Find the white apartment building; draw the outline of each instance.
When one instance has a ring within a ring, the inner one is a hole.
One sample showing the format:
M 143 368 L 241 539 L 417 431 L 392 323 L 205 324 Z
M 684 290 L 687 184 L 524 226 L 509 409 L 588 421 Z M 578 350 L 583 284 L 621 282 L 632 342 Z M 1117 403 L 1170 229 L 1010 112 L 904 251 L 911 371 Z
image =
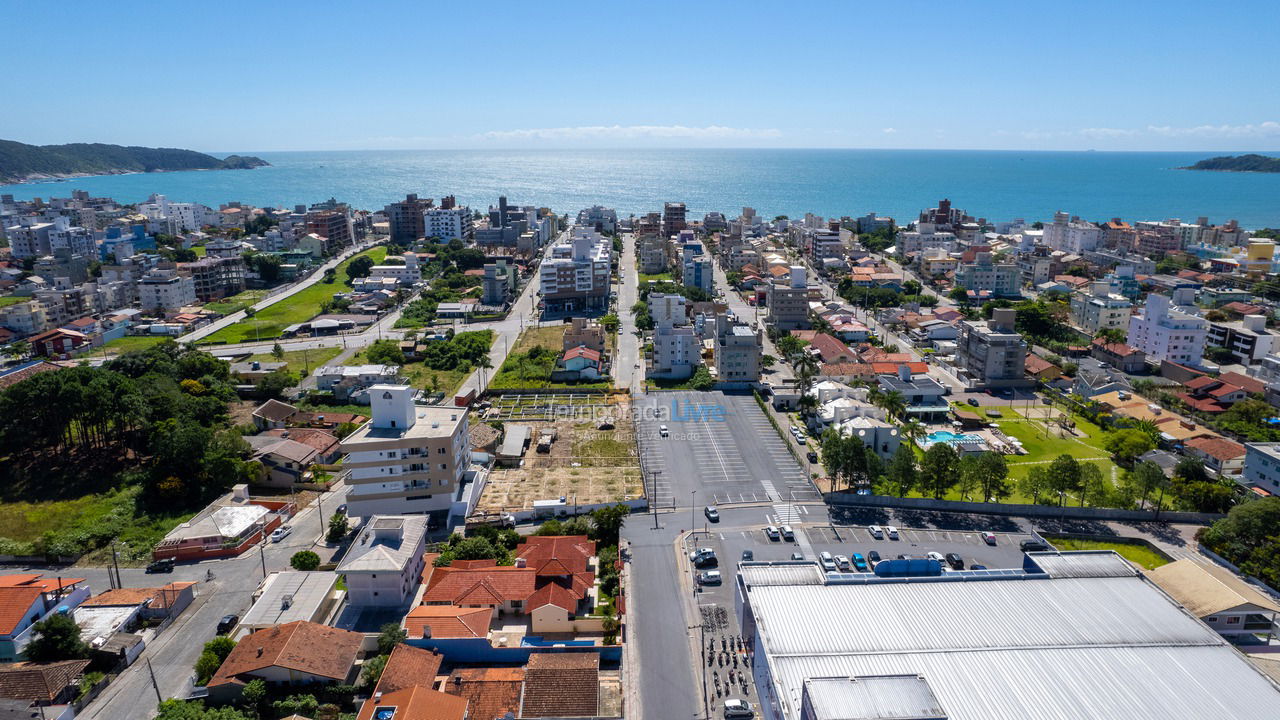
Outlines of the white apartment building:
M 398 607 L 409 602 L 416 593 L 425 565 L 424 555 L 427 530 L 427 518 L 422 515 L 375 515 L 369 519 L 334 571 L 346 579 L 348 603 L 358 606 Z
M 1011 308 L 1001 308 L 995 310 L 990 321 L 966 320 L 960 321 L 957 341 L 956 361 L 962 379 L 967 380 L 971 387 L 1003 387 L 1018 386 L 1025 383 L 1024 373 L 1027 344 L 1024 338 L 1015 329 L 1015 310 Z
M 421 270 L 418 264 L 418 256 L 412 252 L 405 252 L 402 256 L 404 265 L 381 265 L 373 266 L 370 270 L 370 277 L 377 279 L 383 279 L 387 278 L 396 280 L 399 284 L 409 286 L 421 281 Z
M 553 246 L 551 258 L 541 263 L 539 273 L 542 298 L 547 312 L 567 312 L 607 309 L 610 295 L 610 274 L 612 259 L 612 242 L 590 228 L 575 226 L 568 239 Z
M 1226 348 L 1234 353 L 1239 362 L 1248 365 L 1258 364 L 1270 354 L 1280 349 L 1280 335 L 1276 331 L 1266 327 L 1266 315 L 1247 315 L 1240 321 L 1213 321 L 1209 322 L 1206 340 L 1207 345 Z
M 593 228 L 602 233 L 614 233 L 617 228 L 617 213 L 615 209 L 597 205 L 581 210 L 578 215 L 577 224 Z
M 138 204 L 138 212 L 146 217 L 149 222 L 170 221 L 177 232 L 187 232 L 201 229 L 206 226 L 217 225 L 221 222 L 220 214 L 212 209 L 199 203 L 185 203 L 170 202 L 163 194 L 152 194 L 147 202 Z
M 1102 329 L 1127 329 L 1132 309 L 1132 303 L 1122 295 L 1111 293 L 1109 282 L 1095 282 L 1090 284 L 1088 290 L 1074 292 L 1070 299 L 1070 312 L 1072 323 L 1092 336 Z
M 1131 347 L 1145 352 L 1150 359 L 1157 361 L 1168 360 L 1179 363 L 1200 364 L 1204 351 L 1207 334 L 1207 320 L 1182 308 L 1192 306 L 1194 290 L 1186 287 L 1174 291 L 1173 297 L 1154 294 L 1148 295 L 1143 312 L 1131 316 L 1126 343 Z
M 49 329 L 48 314 L 43 304 L 34 300 L 7 306 L 0 310 L 0 326 L 6 327 L 21 336 L 27 336 L 42 332 Z
M 341 448 L 347 455 L 343 467 L 349 473 L 346 481 L 350 489 L 346 498 L 350 515 L 365 518 L 381 514 L 417 514 L 449 509 L 468 464 L 467 428 L 467 409 L 443 406 L 415 406 L 413 400 L 414 388 L 402 385 L 375 385 L 369 389 L 372 419 L 343 440 Z
M 1022 278 L 1021 269 L 1014 263 L 994 264 L 991 253 L 977 253 L 977 263 L 959 265 L 956 270 L 955 279 L 956 286 L 975 291 L 988 291 L 996 296 L 1011 297 L 1020 295 Z
M 649 373 L 651 377 L 679 379 L 690 377 L 699 363 L 702 344 L 701 339 L 692 327 L 675 327 L 664 325 L 656 328 L 653 338 L 653 353 Z
M 956 249 L 957 238 L 953 233 L 946 231 L 938 231 L 935 224 L 922 222 L 916 224 L 915 230 L 898 232 L 896 246 L 900 254 L 911 254 L 930 249 L 940 249 L 950 253 Z
M 1262 443 L 1245 443 L 1246 453 L 1242 478 L 1244 484 L 1261 488 L 1274 495 L 1280 493 L 1280 443 L 1272 442 Z
M 13 257 L 21 259 L 37 257 L 50 254 L 49 233 L 54 223 L 34 223 L 29 225 L 16 225 L 5 228 L 5 235 L 10 243 L 10 251 Z
M 443 243 L 453 239 L 466 240 L 472 239 L 474 233 L 473 216 L 469 208 L 464 206 L 451 208 L 430 208 L 424 211 L 424 225 L 426 237 L 438 237 Z
M 650 315 L 656 327 L 669 326 L 676 326 L 688 324 L 688 300 L 682 296 L 670 293 L 650 293 L 647 302 Z
M 146 273 L 138 282 L 137 289 L 140 307 L 144 310 L 156 310 L 171 311 L 196 303 L 196 296 L 194 280 L 190 275 L 179 274 L 176 270 L 155 268 Z
M 5 229 L 5 236 L 9 239 L 11 254 L 16 258 L 22 259 L 51 255 L 60 250 L 69 250 L 72 255 L 82 255 L 86 257 L 96 257 L 97 246 L 91 231 L 85 228 L 73 225 L 68 217 L 59 216 L 48 222 L 14 226 Z
M 1169 232 L 1179 239 L 1181 248 L 1187 248 L 1200 242 L 1202 233 L 1204 229 L 1203 225 L 1182 223 L 1179 219 L 1173 218 L 1162 222 L 1140 221 L 1135 223 L 1135 228 L 1139 230 L 1151 230 Z
M 1102 237 L 1102 230 L 1094 224 L 1082 221 L 1077 217 L 1070 217 L 1067 213 L 1059 211 L 1055 214 L 1053 222 L 1044 226 L 1043 242 L 1054 249 L 1079 254 L 1096 249 Z

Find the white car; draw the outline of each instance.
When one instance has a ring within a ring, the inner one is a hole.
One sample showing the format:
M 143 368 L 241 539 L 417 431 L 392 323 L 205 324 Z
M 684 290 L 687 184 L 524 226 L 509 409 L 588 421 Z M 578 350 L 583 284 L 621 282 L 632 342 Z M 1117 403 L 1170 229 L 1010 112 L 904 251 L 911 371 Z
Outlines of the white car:
M 722 577 L 720 571 L 716 570 L 701 571 L 697 576 L 697 582 L 702 585 L 720 585 L 722 582 Z
M 763 529 L 768 539 L 776 541 L 780 539 L 781 535 L 779 530 L 776 526 L 770 525 Z
M 794 533 L 792 528 L 788 525 L 782 525 L 780 529 L 781 536 L 785 540 L 790 541 L 794 540 Z
M 270 536 L 271 542 L 279 542 L 292 533 L 292 528 L 287 525 L 281 525 L 272 532 Z
M 895 526 L 889 525 L 891 526 L 886 526 L 885 530 L 890 540 L 899 540 L 899 535 L 898 530 Z
M 990 532 L 984 532 L 981 534 L 983 540 L 987 545 L 994 546 L 997 544 L 997 537 L 994 533 Z
M 826 551 L 822 551 L 819 556 L 820 564 L 824 571 L 829 572 L 834 572 L 837 568 L 835 561 L 831 554 Z
M 664 424 L 660 425 L 659 432 L 660 436 L 666 438 L 664 437 L 669 437 L 669 428 Z
M 934 551 L 930 551 L 927 553 L 927 557 L 940 563 L 945 567 L 947 565 L 946 561 L 945 556 L 938 552 Z
M 880 540 L 884 538 L 884 534 L 883 530 L 880 526 L 876 525 L 872 525 L 868 527 L 868 531 L 874 539 Z
M 843 555 L 836 555 L 834 559 L 835 563 L 840 570 L 845 571 L 852 571 L 852 565 L 848 557 Z

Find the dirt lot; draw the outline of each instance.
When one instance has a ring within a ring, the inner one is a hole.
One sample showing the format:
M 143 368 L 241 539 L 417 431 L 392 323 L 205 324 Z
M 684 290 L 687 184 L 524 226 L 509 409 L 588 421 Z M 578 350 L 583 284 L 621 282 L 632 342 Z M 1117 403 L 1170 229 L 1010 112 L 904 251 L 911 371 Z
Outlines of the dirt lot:
M 525 455 L 523 467 L 496 468 L 490 477 L 476 511 L 483 513 L 532 509 L 534 501 L 566 497 L 569 502 L 584 505 L 629 500 L 644 495 L 633 429 L 628 421 L 608 430 L 599 430 L 596 422 L 583 418 L 552 421 L 532 421 L 517 423 L 528 425 L 533 429 L 531 446 Z M 554 428 L 557 435 L 549 453 L 537 453 L 536 445 L 543 432 Z M 614 418 L 628 416 L 623 403 Z

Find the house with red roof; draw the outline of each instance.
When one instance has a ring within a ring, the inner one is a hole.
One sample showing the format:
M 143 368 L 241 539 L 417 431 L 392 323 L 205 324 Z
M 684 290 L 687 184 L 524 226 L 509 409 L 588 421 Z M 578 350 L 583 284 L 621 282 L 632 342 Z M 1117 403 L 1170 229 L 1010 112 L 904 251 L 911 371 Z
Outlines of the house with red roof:
M 1220 436 L 1191 438 L 1183 443 L 1187 453 L 1202 460 L 1206 468 L 1221 475 L 1238 477 L 1242 475 L 1247 448 L 1240 444 Z
M 57 328 L 34 335 L 28 339 L 32 352 L 36 355 L 58 359 L 66 359 L 70 357 L 74 350 L 90 343 L 90 337 L 83 333 L 63 328 Z
M 857 358 L 853 351 L 841 341 L 830 335 L 823 333 L 818 333 L 813 336 L 807 349 L 811 352 L 816 354 L 824 364 L 833 363 L 854 362 Z
M 1200 376 L 1184 384 L 1188 392 L 1181 393 L 1177 396 L 1194 410 L 1209 414 L 1218 414 L 1226 411 L 1233 404 L 1247 398 L 1249 393 L 1246 389 L 1219 377 Z
M 32 638 L 32 626 L 42 621 L 62 607 L 76 608 L 90 597 L 91 591 L 83 578 L 50 578 L 37 574 L 13 574 L 0 576 L 0 662 L 12 662 L 24 659 L 24 650 Z
M 558 363 L 559 369 L 567 374 L 572 373 L 575 379 L 584 379 L 597 380 L 602 376 L 602 352 L 589 348 L 584 345 L 579 345 L 564 352 Z
M 1109 343 L 1101 338 L 1095 338 L 1090 345 L 1090 353 L 1092 357 L 1113 367 L 1127 374 L 1135 374 L 1145 371 L 1146 365 L 1146 353 L 1123 343 Z

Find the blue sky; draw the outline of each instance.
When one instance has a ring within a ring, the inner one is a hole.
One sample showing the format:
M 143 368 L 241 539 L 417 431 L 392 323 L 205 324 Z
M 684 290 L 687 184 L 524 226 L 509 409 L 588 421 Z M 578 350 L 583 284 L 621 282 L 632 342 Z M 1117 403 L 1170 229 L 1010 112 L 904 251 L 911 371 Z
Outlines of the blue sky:
M 805 147 L 1280 151 L 1280 96 L 1274 38 L 1280 7 L 1274 0 L 1219 2 L 796 2 L 486 2 L 54 3 L 5 1 L 4 96 L 22 102 L 0 113 L 0 138 L 40 144 L 83 141 L 186 147 L 211 151 L 528 147 Z

